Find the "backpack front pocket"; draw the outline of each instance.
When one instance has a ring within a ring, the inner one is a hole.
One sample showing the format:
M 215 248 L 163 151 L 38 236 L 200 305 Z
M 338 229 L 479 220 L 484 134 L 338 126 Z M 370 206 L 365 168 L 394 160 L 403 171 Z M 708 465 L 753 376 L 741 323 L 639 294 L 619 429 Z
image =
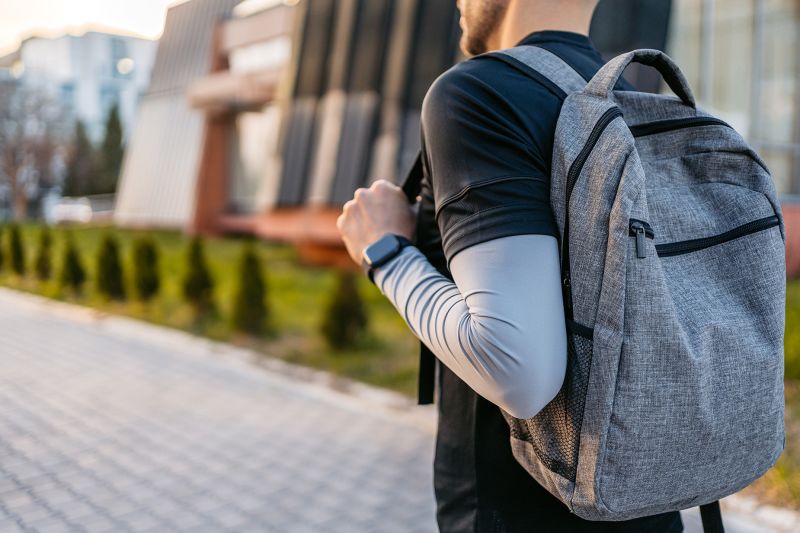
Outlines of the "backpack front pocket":
M 659 257 L 668 257 L 692 252 L 700 250 L 771 228 L 778 226 L 780 222 L 777 214 L 752 221 L 720 234 L 708 237 L 670 243 L 660 244 L 655 247 Z
M 659 257 L 669 257 L 694 252 L 775 227 L 780 225 L 780 221 L 777 215 L 756 219 L 725 232 L 712 236 L 655 245 L 656 252 Z M 647 257 L 645 239 L 655 239 L 655 232 L 648 222 L 631 218 L 629 226 L 629 235 L 636 239 L 635 243 L 636 257 L 642 259 Z
M 780 261 L 784 250 L 779 215 L 756 216 L 703 234 L 701 224 L 675 229 L 682 220 L 660 222 L 642 209 L 631 220 L 651 219 L 654 240 L 648 238 L 645 225 L 633 224 L 634 235 L 627 235 L 623 339 L 615 379 L 615 391 L 605 444 L 605 456 L 599 470 L 601 499 L 616 514 L 647 508 L 649 514 L 697 505 L 699 498 L 720 498 L 753 481 L 774 464 L 782 441 L 782 343 L 785 272 Z M 703 236 L 656 244 L 659 234 Z M 643 235 L 647 248 L 646 258 L 637 257 L 635 235 Z

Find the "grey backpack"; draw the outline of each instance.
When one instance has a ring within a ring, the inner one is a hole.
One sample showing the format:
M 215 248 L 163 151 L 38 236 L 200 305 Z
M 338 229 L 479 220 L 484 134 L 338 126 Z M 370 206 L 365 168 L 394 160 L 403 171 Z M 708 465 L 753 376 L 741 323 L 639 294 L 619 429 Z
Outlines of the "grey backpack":
M 588 83 L 558 57 L 539 47 L 523 46 L 502 51 L 505 60 L 523 62 L 565 94 L 555 134 L 552 165 L 551 206 L 559 227 L 564 301 L 568 333 L 568 364 L 563 388 L 538 415 L 522 421 L 503 412 L 511 429 L 511 444 L 516 459 L 542 485 L 583 519 L 618 521 L 701 505 L 704 523 L 716 501 L 743 488 L 764 474 L 776 461 L 784 448 L 783 343 L 785 312 L 785 243 L 783 218 L 771 176 L 764 162 L 731 126 L 697 108 L 686 79 L 670 58 L 658 50 L 639 50 L 614 58 Z M 660 72 L 677 97 L 612 89 L 631 61 L 649 65 Z

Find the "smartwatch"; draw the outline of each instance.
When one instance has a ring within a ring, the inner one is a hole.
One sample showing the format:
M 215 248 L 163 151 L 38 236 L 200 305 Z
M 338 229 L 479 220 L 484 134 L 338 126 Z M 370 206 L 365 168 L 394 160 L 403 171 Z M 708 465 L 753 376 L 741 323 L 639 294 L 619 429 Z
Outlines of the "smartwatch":
M 415 244 L 405 237 L 400 235 L 387 233 L 363 249 L 361 267 L 374 284 L 374 269 L 384 264 L 400 253 L 403 248 L 407 246 L 412 246 Z

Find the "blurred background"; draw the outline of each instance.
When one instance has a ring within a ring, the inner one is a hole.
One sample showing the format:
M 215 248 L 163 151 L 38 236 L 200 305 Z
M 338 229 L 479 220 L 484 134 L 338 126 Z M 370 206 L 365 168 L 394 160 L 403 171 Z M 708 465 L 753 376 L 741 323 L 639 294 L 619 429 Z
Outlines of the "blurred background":
M 373 179 L 402 180 L 419 148 L 419 109 L 428 85 L 444 70 L 459 60 L 456 2 L 403 0 L 227 1 L 196 0 L 177 3 L 151 1 L 125 10 L 156 19 L 168 8 L 158 40 L 135 36 L 146 22 L 135 19 L 117 31 L 91 28 L 91 21 L 105 15 L 86 12 L 85 28 L 67 33 L 22 31 L 37 24 L 37 2 L 10 7 L 23 26 L 4 25 L 6 53 L 0 57 L 3 121 L 0 217 L 17 220 L 111 219 L 118 227 L 156 227 L 208 234 L 244 233 L 297 243 L 314 260 L 335 263 L 343 258 L 333 222 L 342 203 Z M 788 205 L 800 188 L 800 121 L 798 81 L 798 4 L 791 0 L 711 0 L 647 1 L 604 0 L 592 26 L 592 38 L 607 58 L 636 47 L 663 48 L 680 63 L 704 106 L 736 127 L 763 154 Z M 641 90 L 661 91 L 661 82 L 653 70 L 633 70 L 628 75 Z
M 438 75 L 460 60 L 458 14 L 452 0 L 141 0 L 134 2 L 83 0 L 0 0 L 0 286 L 176 329 L 276 359 L 320 369 L 339 379 L 372 384 L 409 399 L 416 390 L 418 343 L 389 303 L 355 270 L 339 238 L 335 220 L 356 189 L 382 177 L 400 184 L 419 150 L 420 107 L 427 88 Z M 759 504 L 800 511 L 800 281 L 800 163 L 800 0 L 602 0 L 592 24 L 591 38 L 607 59 L 634 48 L 664 49 L 684 70 L 702 107 L 731 123 L 766 160 L 781 198 L 787 226 L 788 299 L 786 339 L 787 451 L 777 466 L 744 493 Z M 642 91 L 667 92 L 654 70 L 633 64 L 625 76 Z M 2 325 L 3 304 L 10 314 L 18 297 L 0 296 L 0 337 L 12 334 L 11 318 Z M 9 377 L 21 372 L 22 359 L 0 354 L 0 367 Z M 28 320 L 27 336 L 43 333 L 49 325 Z M 0 445 L 14 441 L 0 424 Z

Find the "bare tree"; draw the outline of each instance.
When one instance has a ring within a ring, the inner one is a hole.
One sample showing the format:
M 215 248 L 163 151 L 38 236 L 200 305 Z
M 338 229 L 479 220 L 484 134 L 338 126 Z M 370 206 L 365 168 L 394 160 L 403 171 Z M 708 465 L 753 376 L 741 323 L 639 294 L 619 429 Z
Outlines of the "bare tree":
M 42 90 L 25 87 L 15 80 L 2 80 L 0 84 L 0 178 L 6 182 L 10 191 L 15 219 L 20 220 L 27 218 L 29 202 L 40 199 L 43 188 L 54 185 L 59 178 L 59 170 L 55 160 L 68 141 L 66 126 L 68 119 L 68 111 L 59 101 Z

